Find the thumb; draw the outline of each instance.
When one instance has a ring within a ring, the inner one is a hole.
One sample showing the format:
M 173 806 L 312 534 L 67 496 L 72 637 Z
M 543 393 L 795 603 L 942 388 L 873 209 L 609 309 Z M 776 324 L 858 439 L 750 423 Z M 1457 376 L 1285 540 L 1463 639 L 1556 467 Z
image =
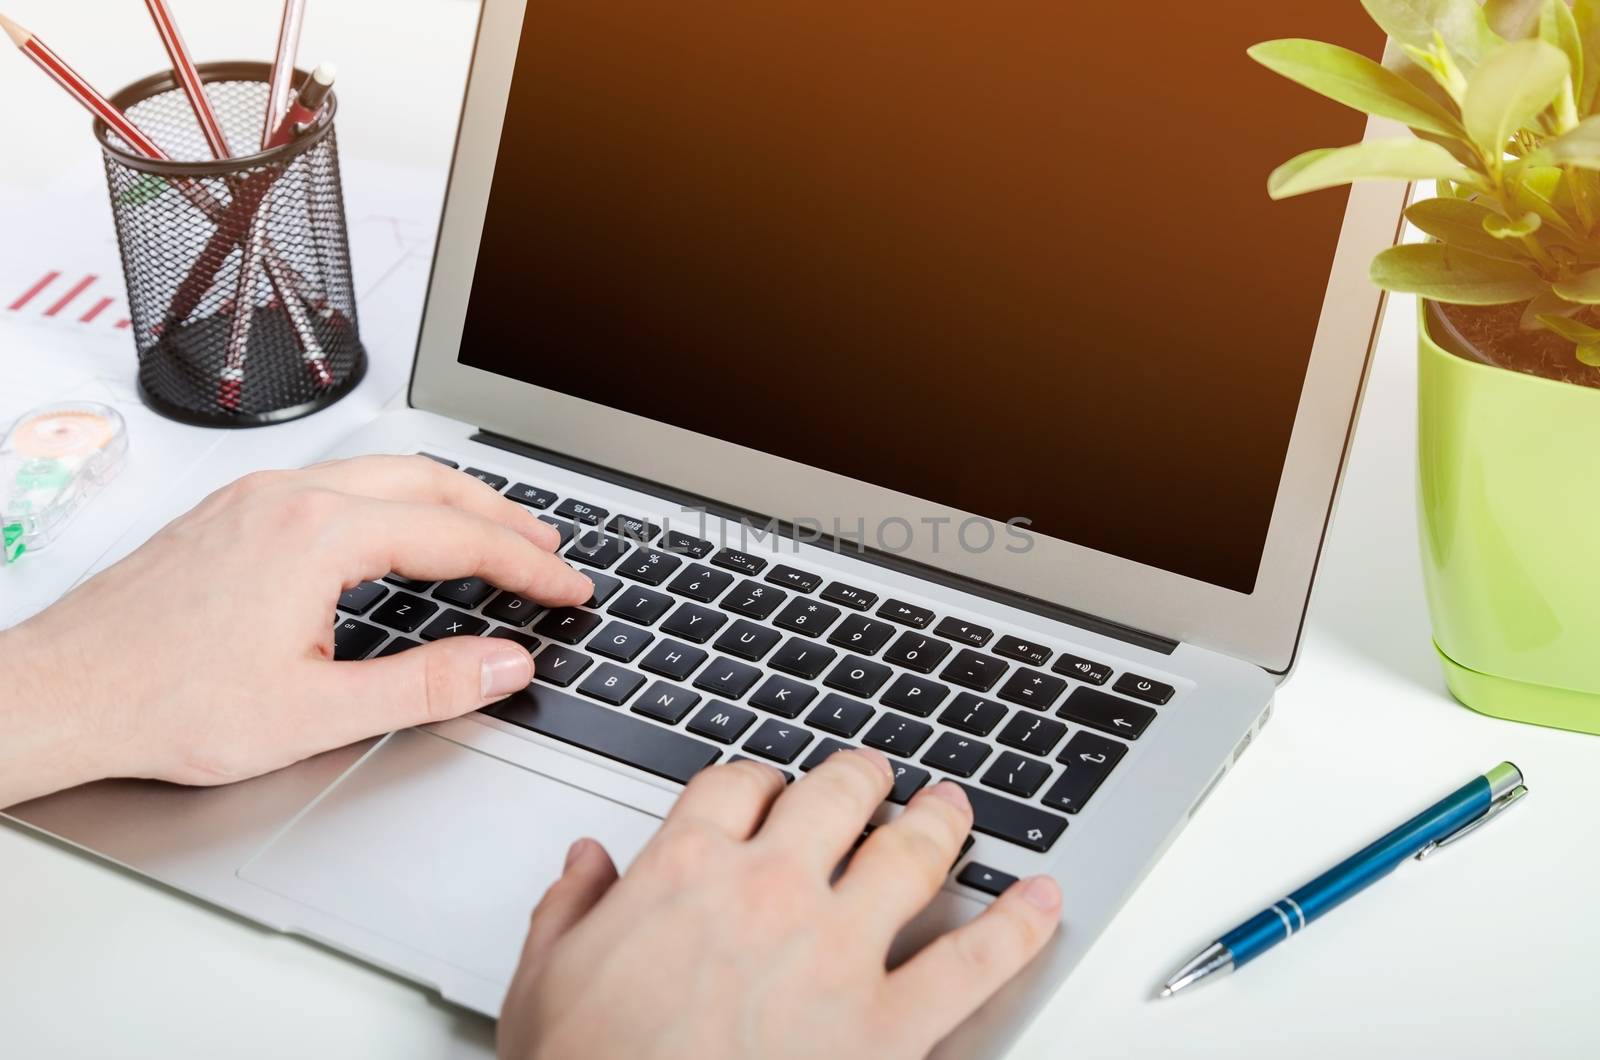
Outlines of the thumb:
M 594 907 L 618 879 L 618 873 L 609 855 L 596 840 L 584 838 L 574 843 L 568 853 L 563 875 L 550 887 L 533 912 L 518 975 L 536 977 L 556 942 Z

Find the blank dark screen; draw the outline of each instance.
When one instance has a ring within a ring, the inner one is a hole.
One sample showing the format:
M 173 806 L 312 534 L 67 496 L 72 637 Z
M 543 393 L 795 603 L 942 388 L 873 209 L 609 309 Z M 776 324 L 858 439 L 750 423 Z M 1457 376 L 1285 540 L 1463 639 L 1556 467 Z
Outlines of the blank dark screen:
M 1301 149 L 1358 141 L 1364 119 L 1261 70 L 1244 55 L 1251 42 L 1287 35 L 1330 39 L 1377 57 L 1383 41 L 1358 4 L 1231 0 L 1226 3 L 1071 4 L 1056 0 L 676 0 L 532 0 L 528 6 L 460 353 L 460 362 L 998 520 L 1026 517 L 1035 531 L 1245 593 L 1253 589 L 1347 196 L 1338 190 L 1273 204 L 1264 193 L 1269 170 Z

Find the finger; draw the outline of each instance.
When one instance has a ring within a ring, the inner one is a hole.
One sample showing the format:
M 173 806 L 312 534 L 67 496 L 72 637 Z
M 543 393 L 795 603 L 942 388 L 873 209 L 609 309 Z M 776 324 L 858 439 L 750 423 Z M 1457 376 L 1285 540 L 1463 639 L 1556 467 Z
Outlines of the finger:
M 776 769 L 750 760 L 742 760 L 712 767 L 697 774 L 684 789 L 665 819 L 663 831 L 669 831 L 683 822 L 696 820 L 709 823 L 738 840 L 748 839 L 757 830 L 775 800 L 785 787 L 783 775 Z
M 562 876 L 550 887 L 534 910 L 518 970 L 518 977 L 536 977 L 556 943 L 596 905 L 618 879 L 618 873 L 612 860 L 602 846 L 593 839 L 583 838 L 573 844 L 568 853 Z
M 551 606 L 580 604 L 593 596 L 594 584 L 553 554 L 503 526 L 473 513 L 445 506 L 346 497 L 336 524 L 339 546 L 332 555 L 356 557 L 359 577 L 374 578 L 391 571 L 410 577 L 431 581 L 474 574 L 501 588 Z
M 823 873 L 829 873 L 857 841 L 869 818 L 888 793 L 892 784 L 892 769 L 884 755 L 874 749 L 855 749 L 837 752 L 794 784 L 776 800 L 760 833 L 761 842 L 785 846 L 809 860 Z
M 887 977 L 887 1004 L 893 1019 L 903 1026 L 918 1026 L 933 1034 L 929 1046 L 947 1035 L 1027 964 L 1041 950 L 1059 925 L 1061 893 L 1053 878 L 1037 876 L 1014 883 L 982 915 L 937 939 Z
M 293 730 L 317 750 L 343 745 L 380 733 L 453 718 L 492 703 L 526 687 L 533 674 L 533 662 L 527 651 L 512 641 L 499 638 L 450 637 L 385 657 L 361 662 L 312 661 L 306 676 L 289 695 Z
M 973 817 L 969 801 L 959 785 L 947 780 L 916 794 L 900 817 L 876 829 L 852 856 L 846 871 L 836 886 L 836 893 L 862 910 L 860 922 L 870 923 L 883 934 L 886 945 L 904 924 L 925 907 L 942 886 L 971 828 Z
M 529 509 L 510 500 L 480 480 L 423 456 L 373 455 L 313 464 L 287 481 L 336 490 L 344 493 L 386 500 L 447 505 L 472 512 L 512 529 L 546 550 L 555 551 L 561 540 L 554 527 L 537 518 Z

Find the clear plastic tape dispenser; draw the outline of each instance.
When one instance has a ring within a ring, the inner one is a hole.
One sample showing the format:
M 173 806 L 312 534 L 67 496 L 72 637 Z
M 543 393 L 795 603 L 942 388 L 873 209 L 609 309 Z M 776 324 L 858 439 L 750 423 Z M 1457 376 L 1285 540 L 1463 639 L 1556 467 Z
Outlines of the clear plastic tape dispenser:
M 13 562 L 25 552 L 41 549 L 58 538 L 72 518 L 122 469 L 127 450 L 125 421 L 115 409 L 101 404 L 82 402 L 45 406 L 23 414 L 0 443 L 0 563 Z

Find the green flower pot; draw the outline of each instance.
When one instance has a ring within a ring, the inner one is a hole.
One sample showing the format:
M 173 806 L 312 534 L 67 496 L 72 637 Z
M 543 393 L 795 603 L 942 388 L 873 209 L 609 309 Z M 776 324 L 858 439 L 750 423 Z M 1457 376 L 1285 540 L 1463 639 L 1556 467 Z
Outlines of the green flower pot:
M 1419 495 L 1423 566 L 1435 641 L 1450 692 L 1467 707 L 1497 717 L 1600 734 L 1600 390 L 1557 382 L 1470 361 L 1441 347 L 1430 332 L 1430 314 L 1423 305 L 1419 321 Z

